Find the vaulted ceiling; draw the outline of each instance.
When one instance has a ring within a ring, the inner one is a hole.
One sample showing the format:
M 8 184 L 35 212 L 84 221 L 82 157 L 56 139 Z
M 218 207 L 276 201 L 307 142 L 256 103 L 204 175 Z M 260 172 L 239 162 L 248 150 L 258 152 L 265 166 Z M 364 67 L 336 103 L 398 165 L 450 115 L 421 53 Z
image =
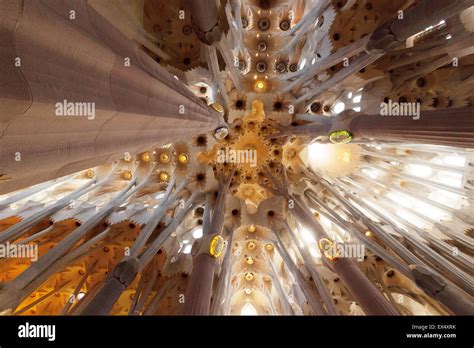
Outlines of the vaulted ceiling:
M 109 314 L 114 315 L 420 315 L 473 314 L 472 260 L 474 231 L 474 74 L 474 1 L 412 0 L 177 0 L 57 1 L 25 2 L 17 0 L 0 3 L 1 68 L 9 87 L 0 86 L 0 277 L 0 309 L 4 314 L 25 315 Z

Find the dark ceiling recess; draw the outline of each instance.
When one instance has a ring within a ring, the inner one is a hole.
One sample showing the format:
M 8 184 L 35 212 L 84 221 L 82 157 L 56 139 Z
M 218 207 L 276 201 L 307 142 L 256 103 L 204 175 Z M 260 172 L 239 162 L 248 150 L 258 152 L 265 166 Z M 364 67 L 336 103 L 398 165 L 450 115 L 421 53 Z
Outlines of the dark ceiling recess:
M 290 28 L 290 24 L 289 20 L 282 20 L 280 23 L 280 28 L 282 31 L 286 31 Z
M 183 28 L 183 34 L 188 36 L 189 35 L 193 34 L 192 33 L 192 27 L 189 25 L 184 25 Z
M 267 43 L 264 41 L 260 41 L 257 46 L 258 50 L 261 52 L 265 52 L 267 49 Z
M 310 107 L 311 111 L 311 112 L 315 113 L 319 113 L 321 110 L 321 104 L 318 102 L 313 102 Z
M 276 70 L 280 73 L 282 73 L 286 72 L 287 68 L 287 63 L 283 62 L 278 62 L 276 66 Z
M 261 73 L 265 72 L 267 68 L 267 65 L 265 61 L 260 61 L 258 62 L 257 62 L 256 66 L 256 70 Z
M 269 0 L 260 0 L 259 3 L 259 7 L 264 10 L 268 10 L 271 6 L 271 1 Z
M 258 26 L 261 31 L 265 31 L 269 29 L 270 27 L 270 23 L 269 19 L 265 18 L 261 18 L 258 23 Z

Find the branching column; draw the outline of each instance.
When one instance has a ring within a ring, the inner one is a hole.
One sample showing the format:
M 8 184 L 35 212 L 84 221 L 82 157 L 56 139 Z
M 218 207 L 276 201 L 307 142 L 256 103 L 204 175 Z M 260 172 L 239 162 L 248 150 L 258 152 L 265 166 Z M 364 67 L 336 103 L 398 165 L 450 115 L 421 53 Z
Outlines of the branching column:
M 370 281 L 354 263 L 351 259 L 343 257 L 337 258 L 331 259 L 327 259 L 328 264 L 331 266 L 341 279 L 357 302 L 367 315 L 397 315 L 397 312 L 390 303 Z M 303 224 L 313 230 L 319 239 L 324 238 L 329 238 L 320 225 L 297 197 L 294 202 L 301 207 L 293 212 Z
M 352 133 L 355 140 L 367 138 L 382 141 L 394 141 L 420 143 L 450 146 L 468 148 L 474 148 L 474 107 L 463 107 L 465 108 L 445 109 L 426 111 L 422 111 L 418 120 L 408 116 L 389 116 L 357 114 L 353 115 L 344 115 L 337 118 L 331 130 L 334 131 L 346 130 Z
M 226 178 L 222 174 L 219 178 L 219 191 L 215 202 L 211 221 L 207 224 L 203 224 L 203 231 L 204 235 L 200 249 L 197 255 L 194 259 L 193 268 L 185 297 L 185 303 L 183 311 L 183 315 L 209 315 L 210 309 L 215 266 L 217 258 L 221 255 L 224 241 L 220 234 L 223 228 L 225 211 L 225 201 L 231 179 L 233 175 L 233 171 Z M 208 201 L 205 209 L 212 209 Z
M 0 77 L 0 179 L 0 194 L 98 165 L 108 160 L 122 158 L 126 152 L 133 153 L 148 150 L 153 146 L 167 143 L 212 130 L 218 125 L 218 114 L 208 108 L 180 82 L 176 79 L 83 0 L 69 0 L 53 2 L 7 0 L 0 3 Z M 68 105 L 63 111 L 60 104 Z
M 397 311 L 375 286 L 349 258 L 341 257 L 331 257 L 326 254 L 326 250 L 322 248 L 320 243 L 321 254 L 324 259 L 326 264 L 334 270 L 342 280 L 352 295 L 354 299 L 361 307 L 367 315 L 398 315 Z M 331 241 L 329 237 L 323 228 L 315 218 L 306 204 L 302 201 L 301 197 L 290 194 L 287 189 L 288 185 L 288 181 L 285 173 L 283 184 L 279 182 L 269 172 L 268 174 L 272 180 L 277 192 L 288 200 L 293 202 L 294 206 L 291 212 L 301 224 L 311 230 L 319 242 L 324 240 Z
M 407 10 L 401 18 L 399 15 L 391 21 L 384 23 L 374 31 L 367 46 L 367 50 L 372 53 L 381 52 L 387 52 L 405 42 L 407 38 L 421 31 L 430 26 L 452 17 L 467 8 L 474 5 L 474 0 L 455 0 L 451 1 L 439 0 L 421 0 Z

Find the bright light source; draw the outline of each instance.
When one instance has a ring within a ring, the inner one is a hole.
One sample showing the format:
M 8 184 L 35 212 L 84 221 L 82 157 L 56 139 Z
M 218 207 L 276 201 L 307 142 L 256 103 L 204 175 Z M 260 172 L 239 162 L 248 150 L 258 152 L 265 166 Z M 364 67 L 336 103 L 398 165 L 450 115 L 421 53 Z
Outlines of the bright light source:
M 313 58 L 311 64 L 314 65 L 316 61 L 316 58 Z
M 361 107 L 359 105 L 358 107 L 354 107 L 353 110 L 357 112 L 360 112 L 361 111 Z
M 433 220 L 438 221 L 445 220 L 450 218 L 450 214 L 447 213 L 431 205 L 421 201 L 421 200 L 416 199 L 412 199 L 413 204 L 413 208 L 415 211 L 419 211 L 421 214 L 426 216 Z
M 313 246 L 309 248 L 309 251 L 312 257 L 319 258 L 321 257 L 321 253 L 319 249 L 320 248 L 318 248 L 314 246 Z
M 340 102 L 336 102 L 333 108 L 334 112 L 334 113 L 338 114 L 342 112 L 345 108 L 345 104 L 344 103 L 339 101 Z
M 244 315 L 248 315 L 246 316 L 254 315 L 258 315 L 257 311 L 256 310 L 253 306 L 253 305 L 248 302 L 242 307 L 241 313 L 239 314 Z
M 328 148 L 326 144 L 322 144 L 314 143 L 308 146 L 308 147 L 310 158 L 314 158 L 320 160 L 321 160 L 321 156 L 323 159 L 327 159 L 327 150 Z
M 466 159 L 464 156 L 460 156 L 456 154 L 452 154 L 454 155 L 450 155 L 443 158 L 443 162 L 448 165 L 459 166 L 461 167 L 465 165 L 466 161 Z
M 318 172 L 323 172 L 329 175 L 338 177 L 340 176 L 347 175 L 356 169 L 359 161 L 358 147 L 350 144 L 321 144 L 316 142 L 308 145 L 308 163 L 309 167 Z
M 353 92 L 348 92 L 347 97 L 349 99 L 351 99 L 353 94 L 351 93 Z
M 459 195 L 448 191 L 435 189 L 429 194 L 428 198 L 431 200 L 441 202 L 444 204 L 454 208 L 459 209 L 463 206 L 464 201 L 462 197 Z
M 442 183 L 443 184 L 454 187 L 461 188 L 463 185 L 463 175 L 459 173 L 443 172 L 439 172 L 437 176 L 438 181 Z
M 185 254 L 190 254 L 192 249 L 192 244 L 186 244 L 185 247 L 184 247 L 182 252 Z
M 406 166 L 408 173 L 412 174 L 418 177 L 422 177 L 424 178 L 428 177 L 432 175 L 432 170 L 429 166 L 410 164 Z
M 346 163 L 349 163 L 351 159 L 351 153 L 348 151 L 344 151 L 342 154 L 342 161 Z
M 397 192 L 388 192 L 386 196 L 398 204 L 406 208 L 411 208 L 412 206 L 413 201 L 412 197 L 410 197 L 404 194 Z
M 425 228 L 428 226 L 424 222 L 412 214 L 403 210 L 399 208 L 397 208 L 396 211 L 396 215 L 402 219 L 403 220 L 409 221 L 412 224 L 419 228 Z
M 202 237 L 203 235 L 203 231 L 201 227 L 197 228 L 197 229 L 193 231 L 192 236 L 193 234 L 193 238 L 198 239 Z
M 322 215 L 320 215 L 321 225 L 322 223 L 323 227 L 328 230 L 332 228 L 332 223 L 329 219 Z
M 299 69 L 302 70 L 306 64 L 306 58 L 304 58 L 300 64 Z
M 301 237 L 304 242 L 309 244 L 313 243 L 317 242 L 316 241 L 312 233 L 312 232 L 305 228 L 302 228 L 301 231 Z
M 85 293 L 83 292 L 79 292 L 77 296 L 77 299 L 80 300 L 85 296 Z
M 160 199 L 164 197 L 165 196 L 165 192 L 163 191 L 161 192 L 159 192 L 155 197 L 155 199 Z
M 258 81 L 256 82 L 254 87 L 255 91 L 259 92 L 263 92 L 264 91 L 266 86 L 264 81 Z
M 354 103 L 360 103 L 361 99 L 361 95 L 360 94 L 355 96 L 354 96 L 352 100 Z
M 452 36 L 451 35 L 447 35 L 446 38 L 448 40 L 452 38 Z
M 376 170 L 372 169 L 365 168 L 360 171 L 365 174 L 370 177 L 370 178 L 375 179 L 378 177 L 378 172 Z

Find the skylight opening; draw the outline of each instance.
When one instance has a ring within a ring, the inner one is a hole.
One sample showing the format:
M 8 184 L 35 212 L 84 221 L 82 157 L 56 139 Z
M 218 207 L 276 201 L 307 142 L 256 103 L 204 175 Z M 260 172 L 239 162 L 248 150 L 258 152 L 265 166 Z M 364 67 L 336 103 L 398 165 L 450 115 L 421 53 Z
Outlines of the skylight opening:
M 337 114 L 341 113 L 345 108 L 345 104 L 343 102 L 339 101 L 340 102 L 336 102 L 333 108 L 334 113 Z
M 203 236 L 203 232 L 202 227 L 199 227 L 195 229 L 192 234 L 193 238 L 198 239 L 199 239 Z
M 259 314 L 257 312 L 253 305 L 249 302 L 248 302 L 246 303 L 245 303 L 241 310 L 241 313 L 239 314 L 246 316 L 255 316 Z

